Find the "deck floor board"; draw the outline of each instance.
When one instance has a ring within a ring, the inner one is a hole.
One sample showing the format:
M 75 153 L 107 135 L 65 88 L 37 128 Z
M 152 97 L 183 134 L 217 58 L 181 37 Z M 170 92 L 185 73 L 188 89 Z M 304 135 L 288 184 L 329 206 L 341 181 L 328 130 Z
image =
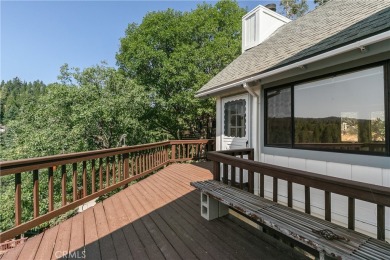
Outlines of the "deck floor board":
M 130 186 L 91 208 L 29 240 L 4 254 L 2 259 L 16 259 L 21 256 L 25 259 L 54 259 L 60 254 L 66 258 L 73 253 L 81 254 L 85 248 L 86 259 L 215 259 L 282 259 L 285 255 L 279 251 L 274 244 L 263 240 L 256 232 L 251 232 L 251 228 L 244 228 L 230 219 L 225 217 L 211 221 L 207 221 L 200 216 L 200 193 L 190 186 L 190 182 L 211 179 L 212 162 L 193 164 L 173 164 L 135 184 Z

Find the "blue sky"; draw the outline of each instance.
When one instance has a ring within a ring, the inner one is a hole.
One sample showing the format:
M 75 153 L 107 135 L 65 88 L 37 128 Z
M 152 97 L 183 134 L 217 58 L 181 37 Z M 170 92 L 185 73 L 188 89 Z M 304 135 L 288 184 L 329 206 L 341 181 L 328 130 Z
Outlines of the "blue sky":
M 86 68 L 98 64 L 102 61 L 106 61 L 110 67 L 116 64 L 115 55 L 119 48 L 119 39 L 124 36 L 128 24 L 133 22 L 140 23 L 147 12 L 172 8 L 176 10 L 187 11 L 195 9 L 197 5 L 204 1 L 6 1 L 2 0 L 0 8 L 1 16 L 1 63 L 0 80 L 8 80 L 17 77 L 25 81 L 41 80 L 47 84 L 57 81 L 60 66 L 67 62 L 72 67 Z M 264 5 L 278 1 L 239 1 L 239 5 L 249 10 L 260 4 Z M 215 2 L 206 1 L 214 5 Z

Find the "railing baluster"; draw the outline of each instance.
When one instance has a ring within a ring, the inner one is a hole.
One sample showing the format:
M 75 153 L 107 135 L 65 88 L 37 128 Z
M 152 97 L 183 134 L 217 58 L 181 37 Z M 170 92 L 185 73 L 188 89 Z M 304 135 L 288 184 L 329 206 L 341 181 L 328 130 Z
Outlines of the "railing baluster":
M 310 214 L 311 214 L 311 209 L 310 192 L 310 188 L 309 186 L 305 186 L 305 213 Z
M 106 157 L 106 184 L 105 186 L 106 188 L 110 186 L 110 168 L 109 168 L 110 166 L 109 157 Z
M 148 161 L 149 161 L 148 165 L 148 169 L 151 170 L 154 166 L 153 167 L 154 159 L 153 161 L 154 157 L 154 151 L 151 150 L 148 155 Z
M 145 162 L 144 167 L 144 171 L 150 170 L 149 169 L 149 153 L 147 150 L 145 155 L 144 153 L 144 158 Z
M 228 184 L 228 164 L 223 164 L 223 183 Z
M 139 156 L 137 155 L 135 159 L 135 175 L 139 174 Z
M 77 185 L 77 163 L 73 163 L 72 166 L 73 164 L 73 177 L 72 181 L 73 185 L 73 201 L 76 201 L 77 199 L 78 188 Z
M 293 205 L 293 195 L 292 182 L 290 181 L 288 181 L 288 207 L 292 207 Z
M 87 195 L 87 170 L 86 161 L 83 161 L 83 172 L 82 176 L 83 180 L 83 197 L 86 197 Z
M 141 156 L 141 173 L 145 172 L 145 155 L 144 152 Z
M 385 241 L 385 206 L 377 204 L 377 239 Z
M 37 218 L 39 215 L 39 185 L 38 170 L 33 170 L 33 206 L 34 218 Z
M 92 176 L 91 181 L 92 182 L 91 189 L 91 194 L 95 193 L 96 189 L 96 176 L 95 163 L 95 159 L 93 159 L 91 163 L 91 172 Z
M 240 189 L 243 189 L 243 178 L 244 174 L 243 176 L 244 171 L 243 168 L 240 168 L 240 174 L 239 172 L 240 180 Z M 240 154 L 240 158 L 243 158 L 243 154 L 244 155 L 242 151 Z
M 99 190 L 102 190 L 103 188 L 103 158 L 99 158 Z
M 350 197 L 348 197 L 348 229 L 354 230 L 355 228 L 355 199 Z
M 123 154 L 123 167 L 124 175 L 124 179 L 128 179 L 129 177 L 129 154 L 127 153 L 125 154 Z
M 331 193 L 329 191 L 325 191 L 325 220 L 330 221 L 331 221 Z
M 122 163 L 123 159 L 121 155 L 116 156 L 118 157 L 118 171 L 117 169 L 118 175 L 118 182 L 120 182 L 123 178 L 122 179 L 123 172 L 123 168 Z
M 213 164 L 213 179 L 219 181 L 220 181 L 220 163 L 216 161 L 214 161 Z
M 131 158 L 131 176 L 134 176 L 135 174 L 135 161 L 133 155 Z
M 53 167 L 49 167 L 48 170 L 48 212 L 53 211 L 54 207 L 54 193 L 53 172 Z
M 236 168 L 233 166 L 231 166 L 231 186 L 236 186 Z
M 21 211 L 22 213 L 21 206 L 21 173 L 16 173 L 15 176 L 15 226 L 17 226 L 21 224 Z
M 273 178 L 273 201 L 276 202 L 278 201 L 278 179 L 274 177 Z
M 61 168 L 61 182 L 62 202 L 62 206 L 65 206 L 67 203 L 67 199 L 66 194 L 67 196 L 66 185 L 66 165 L 62 165 Z
M 113 184 L 117 183 L 116 182 L 116 160 L 115 156 L 112 156 L 112 176 Z
M 260 197 L 264 197 L 264 185 L 265 187 L 264 182 L 264 174 L 260 173 Z

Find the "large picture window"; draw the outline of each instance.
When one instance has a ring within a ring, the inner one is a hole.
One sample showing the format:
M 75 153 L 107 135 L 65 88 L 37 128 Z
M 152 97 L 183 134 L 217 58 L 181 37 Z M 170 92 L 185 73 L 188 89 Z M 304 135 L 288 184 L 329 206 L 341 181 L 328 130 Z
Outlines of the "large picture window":
M 303 149 L 328 150 L 375 154 L 388 154 L 386 139 L 386 116 L 384 66 L 380 66 L 341 75 L 276 89 L 266 90 L 266 146 L 289 147 Z
M 246 137 L 246 101 L 243 99 L 237 100 L 225 103 L 224 112 L 224 135 L 231 137 Z

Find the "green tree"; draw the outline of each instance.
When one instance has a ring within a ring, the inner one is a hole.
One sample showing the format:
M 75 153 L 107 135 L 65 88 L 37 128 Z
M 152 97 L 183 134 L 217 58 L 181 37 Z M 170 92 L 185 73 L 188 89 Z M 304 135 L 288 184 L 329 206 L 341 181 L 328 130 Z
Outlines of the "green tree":
M 6 133 L 2 136 L 4 140 L 0 158 L 7 160 L 27 158 L 115 147 L 124 144 L 131 145 L 150 142 L 161 139 L 157 132 L 148 132 L 144 124 L 140 120 L 150 105 L 148 95 L 144 90 L 132 80 L 125 77 L 114 69 L 103 64 L 82 70 L 64 65 L 61 70 L 61 83 L 52 84 L 46 87 L 44 93 L 34 102 L 23 103 L 19 108 L 19 113 L 15 119 L 8 121 Z M 1 177 L 0 232 L 13 226 L 14 202 L 14 175 Z M 22 177 L 23 222 L 32 219 L 32 172 L 24 172 Z M 41 169 L 39 173 L 40 183 L 40 198 L 41 204 L 40 211 L 42 215 L 47 212 L 48 187 L 47 182 L 47 171 Z M 60 170 L 56 170 L 54 179 L 55 190 L 60 190 L 61 184 Z M 56 191 L 55 204 L 61 204 L 61 195 Z M 68 194 L 72 194 L 72 183 L 68 182 Z M 67 169 L 69 175 L 72 169 Z
M 315 2 L 316 6 L 320 6 L 323 5 L 329 1 L 330 0 L 314 0 L 314 4 Z
M 81 71 L 76 68 L 71 70 L 64 64 L 60 77 L 64 78 L 66 73 L 69 80 L 66 84 L 54 83 L 45 88 L 45 94 L 40 96 L 35 102 L 27 103 L 19 108 L 19 115 L 16 120 L 11 120 L 7 125 L 7 130 L 4 136 L 4 144 L 7 150 L 3 155 L 3 159 L 16 159 L 83 151 L 115 147 L 124 143 L 124 135 L 126 135 L 126 145 L 140 144 L 162 138 L 153 133 L 149 133 L 140 121 L 146 110 L 150 106 L 148 96 L 143 89 L 132 80 L 125 77 L 113 68 L 108 68 L 104 64 L 88 68 Z
M 302 16 L 307 13 L 307 12 L 309 8 L 306 0 L 282 0 L 280 1 L 280 5 L 283 9 L 283 10 L 282 14 L 286 16 L 287 18 L 291 19 L 295 19 Z
M 46 86 L 42 81 L 26 82 L 22 81 L 17 77 L 13 79 L 6 82 L 2 81 L 0 84 L 0 124 L 5 124 L 9 121 L 17 118 L 19 114 L 21 107 L 29 103 L 34 103 L 39 96 L 43 93 Z
M 241 53 L 241 18 L 246 12 L 233 1 L 220 1 L 214 5 L 202 4 L 191 12 L 180 12 L 169 9 L 165 11 L 148 13 L 140 25 L 130 24 L 126 32 L 125 37 L 121 39 L 120 49 L 116 56 L 120 70 L 124 75 L 134 78 L 150 92 L 151 108 L 146 119 L 150 124 L 152 128 L 159 129 L 174 138 L 180 138 L 180 131 L 189 128 L 199 128 L 206 123 L 209 117 L 215 118 L 215 104 L 213 99 L 201 100 L 194 97 L 196 91 Z

